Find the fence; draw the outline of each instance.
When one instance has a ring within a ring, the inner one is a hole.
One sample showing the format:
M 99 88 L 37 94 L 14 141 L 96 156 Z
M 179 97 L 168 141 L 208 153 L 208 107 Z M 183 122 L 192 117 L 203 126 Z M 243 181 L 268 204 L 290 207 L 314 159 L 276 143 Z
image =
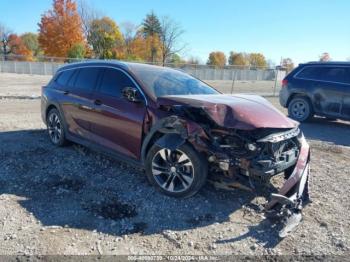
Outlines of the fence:
M 263 95 L 276 95 L 280 88 L 280 83 L 285 75 L 285 71 L 283 71 L 272 69 L 254 69 L 231 67 L 227 67 L 220 69 L 203 65 L 181 65 L 167 64 L 166 66 L 178 68 L 210 84 L 219 90 L 224 93 L 255 93 Z M 0 61 L 0 72 L 5 73 L 30 74 L 37 75 L 53 75 L 63 63 L 61 62 L 35 62 L 13 61 Z

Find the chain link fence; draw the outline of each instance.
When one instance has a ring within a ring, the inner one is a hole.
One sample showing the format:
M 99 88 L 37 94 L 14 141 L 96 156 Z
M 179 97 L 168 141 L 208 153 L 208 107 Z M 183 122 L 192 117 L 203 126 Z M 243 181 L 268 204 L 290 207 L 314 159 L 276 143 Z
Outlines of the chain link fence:
M 165 66 L 179 69 L 194 76 L 199 79 L 211 85 L 223 93 L 251 93 L 268 96 L 273 96 L 278 95 L 281 86 L 281 82 L 287 73 L 280 70 L 246 66 L 226 66 L 223 68 L 218 68 L 206 65 L 188 64 L 174 64 L 168 63 L 163 66 Z M 56 72 L 58 68 L 67 63 L 90 61 L 92 60 L 86 60 L 59 58 L 47 57 L 37 58 L 35 62 L 21 61 L 22 57 L 15 56 L 0 61 L 0 72 L 5 73 L 27 74 L 36 75 L 52 75 Z M 157 65 L 161 65 L 163 64 L 155 63 Z

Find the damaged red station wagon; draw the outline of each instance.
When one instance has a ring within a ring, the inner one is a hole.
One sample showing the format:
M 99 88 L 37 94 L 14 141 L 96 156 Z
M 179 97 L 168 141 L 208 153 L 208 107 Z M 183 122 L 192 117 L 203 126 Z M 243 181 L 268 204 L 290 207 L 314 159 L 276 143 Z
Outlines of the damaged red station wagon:
M 107 61 L 96 61 L 70 64 L 60 68 L 47 86 L 42 88 L 42 119 L 46 123 L 49 136 L 53 144 L 63 146 L 68 140 L 104 151 L 130 163 L 144 167 L 149 181 L 158 189 L 165 194 L 176 197 L 189 197 L 198 192 L 207 180 L 226 183 L 226 185 L 254 191 L 256 187 L 254 181 L 263 181 L 268 183 L 273 176 L 284 173 L 285 182 L 280 189 L 271 195 L 270 200 L 265 207 L 266 211 L 274 210 L 289 217 L 296 214 L 299 216 L 303 201 L 308 200 L 309 147 L 298 127 L 298 123 L 286 117 L 263 98 L 255 95 L 223 95 L 205 83 L 179 70 L 142 64 Z

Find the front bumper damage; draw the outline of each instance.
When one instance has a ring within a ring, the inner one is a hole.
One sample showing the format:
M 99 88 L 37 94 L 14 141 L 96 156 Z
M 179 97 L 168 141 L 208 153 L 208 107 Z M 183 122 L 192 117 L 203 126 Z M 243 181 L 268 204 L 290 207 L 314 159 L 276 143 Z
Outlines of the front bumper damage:
M 310 148 L 303 135 L 301 138 L 301 148 L 298 160 L 292 173 L 277 194 L 272 194 L 271 199 L 267 204 L 265 208 L 266 213 L 269 216 L 273 216 L 281 218 L 284 224 L 283 228 L 279 231 L 279 236 L 283 238 L 293 231 L 302 219 L 301 212 L 302 207 L 310 201 L 309 189 L 310 169 Z
M 284 160 L 277 163 L 272 167 L 265 170 L 252 168 L 250 163 L 244 159 L 241 159 L 238 165 L 246 171 L 247 176 L 245 176 L 250 183 L 243 183 L 246 181 L 231 179 L 221 179 L 212 181 L 215 187 L 230 190 L 239 188 L 247 191 L 254 192 L 261 189 L 254 186 L 251 182 L 251 177 L 266 177 L 270 178 L 275 175 L 288 170 L 289 168 L 289 173 L 287 178 L 277 193 L 272 193 L 267 198 L 270 200 L 264 205 L 263 210 L 265 217 L 279 221 L 282 226 L 279 232 L 281 238 L 285 237 L 295 229 L 302 219 L 302 209 L 304 205 L 310 202 L 309 189 L 310 170 L 309 166 L 310 158 L 310 147 L 301 132 L 298 137 L 300 147 L 297 151 L 289 150 L 283 156 Z M 236 178 L 232 171 L 228 162 L 231 160 L 224 160 L 220 159 L 219 164 L 220 168 L 228 171 L 230 178 Z
M 218 188 L 233 190 L 237 188 L 257 193 L 266 186 L 256 186 L 252 181 L 261 181 L 269 184 L 271 177 L 284 173 L 286 180 L 277 192 L 275 187 L 273 193 L 265 192 L 264 197 L 270 200 L 261 209 L 264 213 L 265 217 L 278 219 L 282 223 L 283 227 L 279 233 L 280 237 L 284 237 L 296 228 L 301 219 L 301 209 L 309 200 L 309 193 L 308 189 L 310 152 L 309 146 L 303 135 L 297 127 L 283 130 L 279 133 L 269 129 L 265 130 L 271 135 L 259 135 L 260 139 L 254 140 L 248 131 L 237 132 L 236 130 L 213 127 L 206 127 L 198 123 L 174 115 L 170 117 L 164 118 L 154 125 L 145 140 L 173 150 L 187 141 L 199 152 L 206 156 L 209 164 L 213 169 L 209 170 L 208 179 Z M 235 135 L 243 140 L 241 145 L 238 141 L 221 139 L 225 137 L 231 137 Z M 249 150 L 254 150 L 254 146 L 260 147 L 264 146 L 263 150 L 250 154 Z M 238 155 L 245 144 L 245 149 L 248 153 L 244 155 Z M 159 138 L 152 140 L 157 132 L 164 133 Z M 147 150 L 147 142 L 143 148 L 143 156 Z M 232 150 L 232 145 L 238 146 Z M 266 154 L 267 148 L 271 154 Z

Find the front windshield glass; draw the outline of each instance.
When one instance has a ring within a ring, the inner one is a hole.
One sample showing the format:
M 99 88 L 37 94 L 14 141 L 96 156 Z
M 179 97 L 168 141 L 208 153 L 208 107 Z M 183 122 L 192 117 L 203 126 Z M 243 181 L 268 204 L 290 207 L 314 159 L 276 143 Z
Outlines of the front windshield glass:
M 170 95 L 185 95 L 208 94 L 218 94 L 219 92 L 203 82 L 187 74 L 177 70 L 166 68 L 146 66 L 144 65 L 137 65 L 130 68 L 135 75 L 144 85 L 150 92 L 154 97 L 158 97 Z

